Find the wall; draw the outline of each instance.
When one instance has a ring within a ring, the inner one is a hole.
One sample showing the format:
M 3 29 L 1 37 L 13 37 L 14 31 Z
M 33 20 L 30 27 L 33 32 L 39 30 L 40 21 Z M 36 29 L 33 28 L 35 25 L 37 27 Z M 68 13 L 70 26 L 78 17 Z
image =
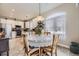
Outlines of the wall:
M 64 42 L 62 43 L 69 46 L 70 44 L 70 42 L 74 41 L 79 43 L 79 7 L 76 7 L 75 4 L 70 4 L 66 3 L 68 4 L 63 4 L 59 6 L 54 9 L 48 11 L 48 12 L 43 14 L 45 18 L 46 17 L 47 17 L 56 13 L 65 12 L 67 13 L 66 18 L 66 38 Z

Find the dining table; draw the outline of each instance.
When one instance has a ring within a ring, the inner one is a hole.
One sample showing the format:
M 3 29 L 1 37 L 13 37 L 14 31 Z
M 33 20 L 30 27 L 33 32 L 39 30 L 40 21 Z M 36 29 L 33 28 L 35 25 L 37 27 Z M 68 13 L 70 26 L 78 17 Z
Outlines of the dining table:
M 34 35 L 30 34 L 29 36 L 28 34 L 28 42 L 29 46 L 36 48 L 39 48 L 39 55 L 41 55 L 41 48 L 47 47 L 51 45 L 53 40 L 52 41 L 53 37 L 51 34 L 47 35 L 42 35 L 44 34 L 38 35 Z

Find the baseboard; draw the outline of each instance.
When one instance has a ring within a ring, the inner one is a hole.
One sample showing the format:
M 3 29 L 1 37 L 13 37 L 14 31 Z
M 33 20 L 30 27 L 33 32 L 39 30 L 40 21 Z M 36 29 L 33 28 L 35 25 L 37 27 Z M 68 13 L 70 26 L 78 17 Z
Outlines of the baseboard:
M 70 49 L 70 47 L 64 44 L 58 43 L 58 46 L 63 47 L 69 49 Z

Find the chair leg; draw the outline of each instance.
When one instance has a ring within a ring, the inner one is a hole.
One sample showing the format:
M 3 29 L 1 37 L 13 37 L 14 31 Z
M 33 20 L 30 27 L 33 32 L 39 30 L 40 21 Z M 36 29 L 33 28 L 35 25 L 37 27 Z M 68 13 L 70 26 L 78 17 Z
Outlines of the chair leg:
M 9 56 L 9 51 L 7 51 L 7 56 Z
M 1 57 L 1 52 L 0 55 Z
M 27 51 L 27 56 L 29 56 L 28 52 Z
M 49 54 L 47 54 L 46 50 L 45 52 L 43 48 L 43 50 L 43 54 L 44 52 L 46 56 L 49 56 Z
M 39 56 L 41 56 L 41 47 L 39 47 Z
M 53 56 L 53 46 L 51 49 L 51 56 Z
M 56 57 L 57 55 L 57 48 L 56 46 L 55 55 Z
M 51 57 L 53 54 L 52 53 L 52 49 L 51 52 Z

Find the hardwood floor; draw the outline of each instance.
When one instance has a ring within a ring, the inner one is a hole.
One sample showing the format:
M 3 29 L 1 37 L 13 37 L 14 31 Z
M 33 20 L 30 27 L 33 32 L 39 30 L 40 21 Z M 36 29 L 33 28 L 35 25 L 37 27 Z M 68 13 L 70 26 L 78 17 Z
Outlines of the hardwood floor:
M 27 56 L 24 49 L 24 46 L 22 38 L 16 38 L 18 39 L 13 39 L 9 41 L 9 45 L 10 49 L 9 54 L 11 56 Z M 62 47 L 58 47 L 57 52 L 57 56 L 79 56 L 79 55 L 74 54 L 69 51 L 69 49 L 63 48 Z M 35 53 L 33 56 L 36 56 L 37 53 L 37 57 L 38 56 L 37 52 L 38 52 L 37 50 L 36 55 Z M 2 54 L 3 56 L 7 54 L 5 53 Z M 42 54 L 42 56 L 47 56 L 44 54 Z

